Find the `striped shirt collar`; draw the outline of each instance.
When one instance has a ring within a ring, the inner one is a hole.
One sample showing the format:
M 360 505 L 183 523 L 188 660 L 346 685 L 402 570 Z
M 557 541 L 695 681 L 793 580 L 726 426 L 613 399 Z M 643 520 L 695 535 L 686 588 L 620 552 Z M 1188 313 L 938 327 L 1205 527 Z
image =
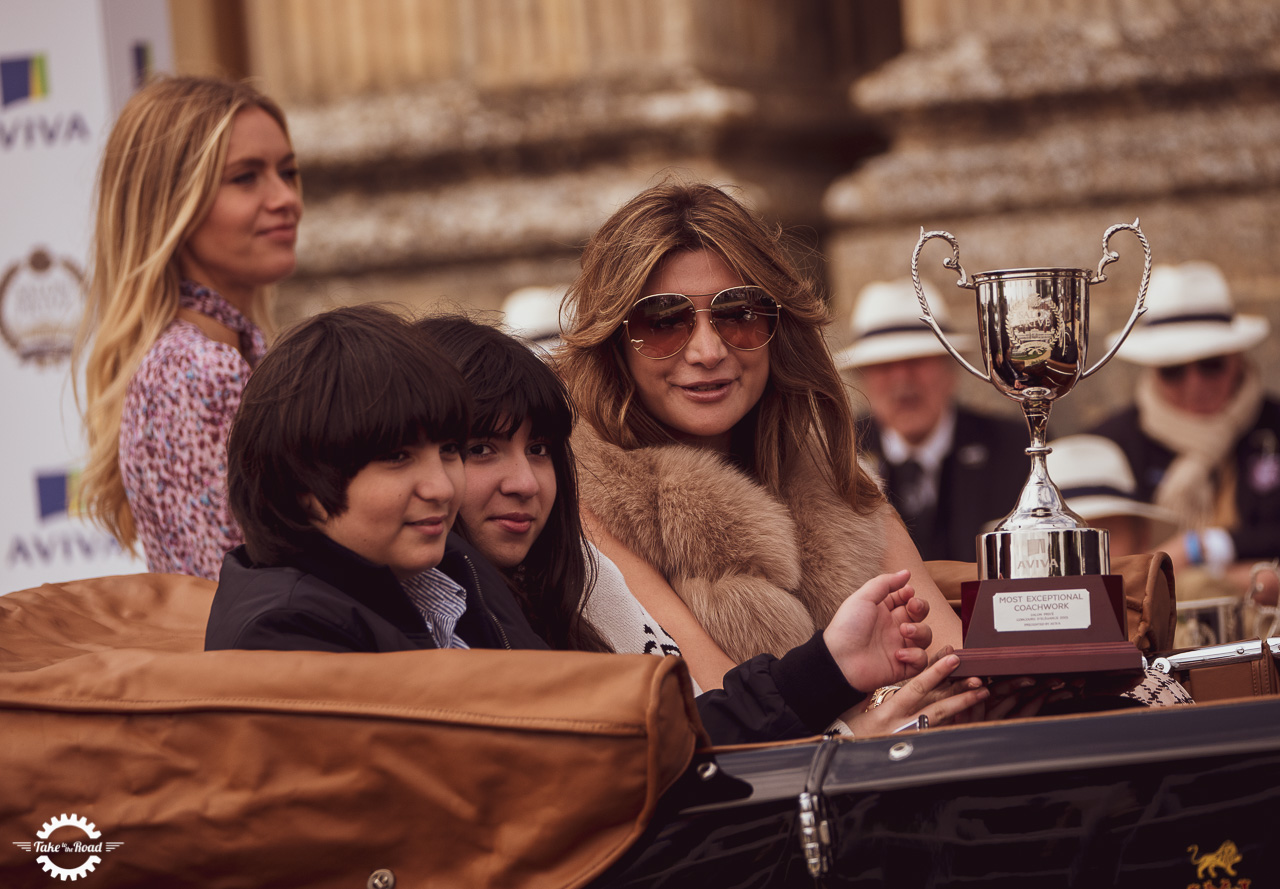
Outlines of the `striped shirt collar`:
M 438 648 L 456 648 L 465 649 L 470 647 L 455 633 L 456 625 L 466 609 L 466 590 L 438 569 L 432 568 L 400 582 L 401 587 L 422 616 Z

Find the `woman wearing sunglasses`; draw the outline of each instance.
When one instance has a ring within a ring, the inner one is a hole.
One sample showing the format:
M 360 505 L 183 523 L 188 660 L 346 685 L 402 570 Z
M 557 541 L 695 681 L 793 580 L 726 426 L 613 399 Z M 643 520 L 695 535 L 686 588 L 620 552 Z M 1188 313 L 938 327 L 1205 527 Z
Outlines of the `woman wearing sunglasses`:
M 727 666 L 766 652 L 780 656 L 812 639 L 854 591 L 876 575 L 908 569 L 917 596 L 928 602 L 933 648 L 960 644 L 959 621 L 929 577 L 904 527 L 857 461 L 854 428 L 844 388 L 822 336 L 827 307 L 793 264 L 784 237 L 720 189 L 704 184 L 666 183 L 643 192 L 608 219 L 584 249 L 581 274 L 566 296 L 572 320 L 559 356 L 560 368 L 585 423 L 576 440 L 587 534 L 621 569 L 633 593 L 679 641 L 702 687 L 715 687 Z M 716 643 L 707 651 L 684 644 L 684 622 L 689 615 Z M 915 712 L 920 696 L 903 697 L 893 717 Z M 933 722 L 943 713 L 924 710 Z
M 465 453 L 466 492 L 460 507 L 458 530 L 507 577 L 533 629 L 554 649 L 604 652 L 680 654 L 675 643 L 629 593 L 616 570 L 584 542 L 579 518 L 574 459 L 569 440 L 575 418 L 562 383 L 531 349 L 502 331 L 462 316 L 450 315 L 421 318 L 414 326 L 461 371 L 472 397 L 473 416 Z
M 1247 588 L 1252 564 L 1280 556 L 1280 402 L 1266 394 L 1257 367 L 1246 357 L 1246 351 L 1268 339 L 1269 323 L 1265 317 L 1235 313 L 1225 276 L 1209 262 L 1190 262 L 1153 268 L 1147 300 L 1148 311 L 1116 355 L 1143 368 L 1135 392 L 1135 403 L 1103 423 L 1095 432 L 1115 440 L 1124 450 L 1137 480 L 1137 497 L 1174 512 L 1182 529 L 1179 534 L 1156 547 L 1169 553 L 1178 572 L 1179 601 L 1197 585 L 1221 586 L 1217 577 L 1227 570 L 1238 592 Z M 1262 604 L 1273 605 L 1276 594 L 1273 584 Z M 1185 571 L 1200 566 L 1208 571 Z

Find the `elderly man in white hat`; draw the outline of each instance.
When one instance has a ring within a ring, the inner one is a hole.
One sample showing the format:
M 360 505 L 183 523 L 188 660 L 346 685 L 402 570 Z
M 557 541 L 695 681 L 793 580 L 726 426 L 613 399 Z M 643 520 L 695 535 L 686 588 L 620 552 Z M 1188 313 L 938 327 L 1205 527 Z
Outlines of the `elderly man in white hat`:
M 959 406 L 955 399 L 958 366 L 926 325 L 919 320 L 920 311 L 911 278 L 868 284 L 859 294 L 852 317 L 853 344 L 835 357 L 840 368 L 858 370 L 871 415 L 860 420 L 859 443 L 873 461 L 886 493 L 903 518 L 923 558 L 973 561 L 976 557 L 975 537 L 985 525 L 1011 512 L 1029 470 L 1028 433 L 1023 424 L 986 416 Z M 959 350 L 972 346 L 975 337 L 950 333 L 945 307 L 937 293 L 925 284 L 936 319 Z
M 1135 404 L 1102 423 L 1095 431 L 1117 442 L 1126 454 L 1137 481 L 1138 497 L 1174 512 L 1182 533 L 1160 544 L 1178 568 L 1204 564 L 1217 574 L 1243 559 L 1233 570 L 1247 576 L 1251 562 L 1280 555 L 1280 402 L 1265 394 L 1256 368 L 1243 353 L 1266 340 L 1270 327 L 1265 317 L 1236 314 L 1223 272 L 1210 262 L 1157 266 L 1152 272 L 1147 301 L 1149 309 L 1116 355 L 1144 367 L 1135 392 Z

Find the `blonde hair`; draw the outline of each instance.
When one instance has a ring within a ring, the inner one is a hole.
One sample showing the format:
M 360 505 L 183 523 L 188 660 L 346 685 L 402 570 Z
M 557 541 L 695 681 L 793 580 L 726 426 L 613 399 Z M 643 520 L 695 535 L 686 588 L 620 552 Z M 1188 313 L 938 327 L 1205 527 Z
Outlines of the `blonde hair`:
M 140 90 L 126 103 L 110 133 L 99 170 L 92 272 L 85 314 L 73 357 L 73 369 L 84 368 L 84 392 L 76 391 L 88 435 L 89 455 L 81 477 L 80 510 L 131 550 L 136 540 L 135 523 L 127 502 L 119 462 L 118 443 L 126 388 L 142 359 L 176 315 L 179 307 L 179 251 L 209 213 L 221 182 L 234 117 L 245 108 L 258 107 L 270 114 L 288 135 L 285 117 L 279 106 L 248 84 L 205 78 L 176 77 L 157 80 Z M 256 294 L 250 320 L 266 326 L 266 291 Z
M 855 508 L 869 509 L 882 499 L 873 481 L 859 468 L 853 420 L 843 383 L 821 333 L 829 318 L 828 309 L 812 284 L 798 270 L 789 252 L 794 245 L 780 227 L 770 226 L 727 193 L 709 184 L 668 181 L 643 191 L 608 219 L 584 247 L 581 273 L 565 297 L 570 322 L 557 361 L 579 411 L 604 440 L 626 449 L 671 442 L 670 434 L 636 396 L 636 387 L 627 368 L 621 326 L 654 269 L 673 251 L 712 249 L 745 281 L 766 289 L 782 307 L 777 332 L 769 346 L 770 376 L 756 412 L 752 454 L 738 454 L 770 492 L 779 493 L 785 464 L 810 446 L 831 486 Z

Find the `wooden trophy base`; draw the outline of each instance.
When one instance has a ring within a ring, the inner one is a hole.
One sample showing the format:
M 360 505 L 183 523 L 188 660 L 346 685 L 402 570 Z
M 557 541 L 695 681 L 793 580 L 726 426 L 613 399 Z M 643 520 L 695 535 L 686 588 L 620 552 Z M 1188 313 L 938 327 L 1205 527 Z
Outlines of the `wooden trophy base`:
M 976 581 L 962 583 L 962 619 L 964 627 L 964 647 L 956 653 L 961 659 L 953 677 L 1047 675 L 1065 678 L 1078 675 L 1107 673 L 1122 677 L 1131 674 L 1135 682 L 1141 679 L 1144 661 L 1138 647 L 1125 639 L 1123 581 L 1119 575 L 1081 575 L 1077 576 Z

